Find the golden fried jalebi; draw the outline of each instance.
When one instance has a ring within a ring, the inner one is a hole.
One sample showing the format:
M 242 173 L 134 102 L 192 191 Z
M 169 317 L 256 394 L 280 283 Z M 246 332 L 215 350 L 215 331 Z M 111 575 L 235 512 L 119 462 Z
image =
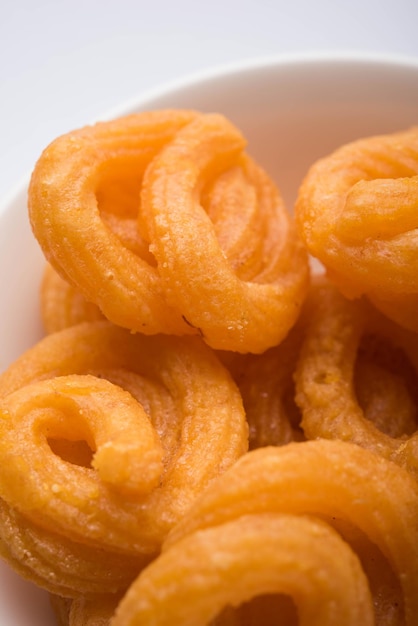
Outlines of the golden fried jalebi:
M 418 282 L 416 270 L 418 251 L 415 233 L 418 204 L 418 126 L 403 132 L 366 138 L 343 146 L 327 157 L 320 160 L 312 166 L 300 188 L 295 208 L 296 219 L 303 238 L 310 252 L 324 263 L 331 278 L 348 297 L 365 294 L 387 315 L 408 328 L 418 332 Z
M 373 608 L 367 581 L 357 558 L 337 533 L 324 523 L 304 516 L 271 514 L 243 516 L 215 527 L 202 530 L 190 534 L 168 549 L 147 568 L 124 597 L 110 623 L 114 626 L 130 626 L 142 624 L 150 626 L 178 624 L 185 626 L 207 626 L 227 604 L 237 605 L 259 594 L 286 593 L 293 597 L 297 605 L 300 626 L 353 626 L 373 624 Z
M 86 301 L 79 291 L 76 289 L 65 280 L 53 269 L 51 265 L 47 264 L 44 271 L 40 293 L 41 317 L 45 331 L 49 333 L 55 332 L 84 321 L 94 321 L 104 318 L 98 307 L 92 303 Z
M 83 542 L 75 541 L 70 538 L 45 529 L 29 520 L 27 516 L 19 513 L 0 498 L 0 555 L 21 576 L 54 593 L 69 597 L 77 596 L 81 592 L 88 594 L 111 592 L 126 588 L 139 572 L 150 561 L 151 555 L 123 554 L 111 549 L 98 548 Z
M 224 115 L 186 110 L 164 110 L 139 113 L 76 130 L 56 139 L 44 150 L 33 171 L 28 194 L 30 222 L 47 261 L 41 287 L 41 312 L 47 336 L 13 363 L 0 377 L 0 555 L 20 575 L 48 591 L 59 626 L 258 626 L 282 622 L 289 626 L 417 626 L 418 609 L 418 281 L 416 275 L 418 252 L 414 232 L 418 202 L 418 127 L 394 134 L 363 139 L 345 146 L 314 164 L 303 181 L 296 203 L 296 224 L 286 209 L 276 185 L 246 151 L 246 138 Z M 309 252 L 322 263 L 328 275 L 309 277 Z
M 118 325 L 147 334 L 199 334 L 214 348 L 247 352 L 261 352 L 283 339 L 296 320 L 307 289 L 308 273 L 307 255 L 274 183 L 244 152 L 245 140 L 239 131 L 221 115 L 176 111 L 161 111 L 138 114 L 75 131 L 57 139 L 46 149 L 36 164 L 29 190 L 29 212 L 33 230 L 48 260 L 90 302 L 94 302 L 108 319 Z
M 230 470 L 211 484 L 174 529 L 164 544 L 162 554 L 142 571 L 119 605 L 111 626 L 142 624 L 166 624 L 164 616 L 182 615 L 177 624 L 209 624 L 215 613 L 228 604 L 236 605 L 260 593 L 283 591 L 292 595 L 304 623 L 362 624 L 374 622 L 369 586 L 378 615 L 383 614 L 390 596 L 382 587 L 395 576 L 394 623 L 415 624 L 418 605 L 416 582 L 418 571 L 418 484 L 406 471 L 395 464 L 355 445 L 337 441 L 316 440 L 254 450 L 241 457 Z M 333 535 L 331 526 L 342 533 L 344 541 L 353 537 L 352 550 L 359 549 L 360 566 L 345 544 Z M 380 553 L 379 570 L 374 570 L 372 565 L 362 566 L 368 557 L 375 557 L 377 549 Z M 327 613 L 331 596 L 334 601 L 335 612 Z M 371 575 L 367 583 L 361 569 Z M 323 579 L 318 588 L 317 575 Z M 346 575 L 355 577 L 348 582 Z
M 318 437 L 339 439 L 353 442 L 378 453 L 404 466 L 418 478 L 418 336 L 400 327 L 383 316 L 366 303 L 358 300 L 348 301 L 336 288 L 324 281 L 311 295 L 309 320 L 307 324 L 298 366 L 295 374 L 297 395 L 296 401 L 302 412 L 302 429 L 309 440 Z
M 230 376 L 211 350 L 198 338 L 133 335 L 106 322 L 82 324 L 48 336 L 14 363 L 0 378 L 0 461 L 5 470 L 0 477 L 0 495 L 8 505 L 26 519 L 34 534 L 37 527 L 70 552 L 71 542 L 106 551 L 144 558 L 157 552 L 166 534 L 184 513 L 203 488 L 248 449 L 247 427 L 240 395 Z M 70 583 L 51 562 L 50 577 L 43 585 L 64 596 L 60 587 Z M 86 584 L 81 578 L 76 591 L 84 591 Z M 85 447 L 90 450 L 91 462 L 86 461 Z

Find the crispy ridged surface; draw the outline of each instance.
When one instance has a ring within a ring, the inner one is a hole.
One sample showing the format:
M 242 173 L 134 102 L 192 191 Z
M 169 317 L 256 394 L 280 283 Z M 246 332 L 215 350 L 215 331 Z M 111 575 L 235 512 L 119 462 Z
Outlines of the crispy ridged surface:
M 296 401 L 302 412 L 302 427 L 307 438 L 330 438 L 354 442 L 402 465 L 418 478 L 418 385 L 418 335 L 403 329 L 380 314 L 365 302 L 348 300 L 334 287 L 325 281 L 313 290 L 310 297 L 309 317 L 295 375 L 296 385 Z
M 161 556 L 142 572 L 119 605 L 111 625 L 165 624 L 168 615 L 163 608 L 170 608 L 183 624 L 207 624 L 227 605 L 236 606 L 256 595 L 284 591 L 292 596 L 298 608 L 300 623 L 333 623 L 374 623 L 371 596 L 378 614 L 384 614 L 387 598 L 382 598 L 382 591 L 394 575 L 399 587 L 393 598 L 392 623 L 414 624 L 417 601 L 414 582 L 418 568 L 417 531 L 418 484 L 405 470 L 358 446 L 338 441 L 311 441 L 258 449 L 248 453 L 217 481 L 210 486 L 168 537 Z M 376 548 L 380 551 L 380 569 L 364 568 L 360 563 L 370 561 Z M 333 534 L 337 530 L 350 545 L 352 550 L 338 537 Z M 302 555 L 297 552 L 306 540 L 309 544 Z M 183 584 L 189 601 L 181 600 Z M 209 600 L 205 591 L 209 588 L 213 591 Z M 309 612 L 310 592 L 314 608 Z M 351 582 L 344 578 L 352 572 Z M 327 596 L 330 600 L 333 610 L 329 610 Z M 325 556 L 329 549 L 330 564 Z M 317 575 L 323 587 L 319 590 Z
M 246 143 L 241 133 L 224 116 L 183 111 L 161 111 L 143 113 L 81 129 L 60 137 L 48 146 L 36 164 L 29 189 L 29 214 L 33 230 L 47 258 L 57 271 L 90 302 L 95 303 L 106 317 L 116 324 L 141 333 L 200 334 L 211 347 L 244 352 L 261 352 L 283 339 L 296 320 L 306 293 L 308 281 L 307 255 L 273 180 L 244 152 Z
M 416 237 L 416 218 L 418 207 L 418 126 L 402 132 L 365 138 L 346 145 L 313 164 L 299 190 L 295 211 L 297 224 L 309 251 L 324 264 L 333 280 L 345 294 L 351 297 L 365 294 L 388 316 L 408 328 L 418 332 L 418 281 L 416 271 L 418 248 Z
M 18 360 L 0 379 L 0 457 L 4 470 L 0 478 L 0 495 L 8 505 L 29 521 L 29 527 L 52 533 L 58 544 L 72 542 L 144 560 L 157 552 L 165 536 L 204 487 L 248 449 L 247 429 L 240 395 L 230 376 L 212 352 L 197 338 L 133 335 L 106 322 L 83 324 L 49 336 Z M 86 462 L 86 448 L 90 450 L 91 460 Z M 59 576 L 51 566 L 51 579 Z

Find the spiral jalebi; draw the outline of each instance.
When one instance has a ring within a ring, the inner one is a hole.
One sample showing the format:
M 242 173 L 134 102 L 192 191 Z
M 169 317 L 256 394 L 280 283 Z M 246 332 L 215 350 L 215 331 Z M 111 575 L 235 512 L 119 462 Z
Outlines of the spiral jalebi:
M 121 601 L 111 622 L 112 626 L 147 624 L 154 626 L 176 622 L 185 625 L 207 625 L 228 605 L 234 607 L 260 594 L 283 593 L 290 595 L 296 604 L 301 624 L 375 624 L 375 614 L 382 615 L 386 609 L 387 597 L 382 598 L 382 586 L 395 576 L 394 612 L 409 625 L 414 625 L 417 612 L 416 578 L 418 570 L 417 524 L 418 484 L 406 471 L 389 461 L 356 445 L 337 441 L 318 440 L 264 448 L 249 452 L 206 490 L 172 532 L 164 544 L 162 554 L 142 572 Z M 361 563 L 378 548 L 382 572 L 368 567 L 369 580 Z M 350 549 L 346 541 L 353 537 Z
M 352 298 L 364 294 L 383 312 L 398 323 L 413 331 L 418 332 L 418 282 L 416 268 L 418 257 L 418 245 L 416 241 L 416 218 L 418 207 L 418 126 L 405 131 L 363 138 L 347 144 L 313 164 L 299 188 L 295 210 L 295 214 L 299 230 L 310 253 L 319 259 L 327 269 L 329 275 L 347 297 Z
M 0 534 L 7 533 L 10 516 L 17 516 L 22 533 L 15 533 L 16 542 L 24 542 L 24 523 L 30 530 L 32 544 L 12 547 L 13 533 L 7 535 L 8 551 L 17 550 L 30 577 L 31 562 L 22 555 L 34 550 L 33 561 L 44 559 L 49 545 L 50 551 L 49 567 L 43 567 L 44 585 L 59 593 L 65 585 L 76 590 L 99 591 L 95 568 L 91 566 L 92 578 L 86 582 L 82 566 L 77 586 L 76 561 L 95 557 L 96 551 L 111 592 L 121 577 L 119 570 L 113 577 L 111 554 L 141 564 L 157 553 L 165 536 L 204 487 L 248 449 L 247 429 L 240 395 L 228 373 L 210 349 L 198 338 L 134 335 L 105 321 L 82 324 L 48 336 L 14 363 L 0 378 L 0 457 L 3 470 L 0 479 L 0 495 L 7 504 Z M 68 554 L 64 562 L 54 562 L 52 547 Z M 39 528 L 39 541 L 45 554 L 37 556 L 36 537 Z M 70 558 L 74 568 L 69 581 L 66 571 Z M 41 568 L 36 567 L 34 574 L 39 580 Z M 109 552 L 109 569 L 104 565 Z
M 418 479 L 418 336 L 394 323 L 364 301 L 346 299 L 332 284 L 325 280 L 311 291 L 309 316 L 295 374 L 296 386 L 296 401 L 302 413 L 301 426 L 307 438 L 312 439 L 319 437 L 343 440 L 356 443 L 400 464 Z
M 281 341 L 297 319 L 308 286 L 308 266 L 307 255 L 276 186 L 267 174 L 246 154 L 244 137 L 226 118 L 217 114 L 199 114 L 187 111 L 155 111 L 133 115 L 74 131 L 57 139 L 48 146 L 36 164 L 29 188 L 29 214 L 34 233 L 51 266 L 89 301 L 95 303 L 107 319 L 130 330 L 147 334 L 199 334 L 213 348 L 248 352 L 261 352 Z

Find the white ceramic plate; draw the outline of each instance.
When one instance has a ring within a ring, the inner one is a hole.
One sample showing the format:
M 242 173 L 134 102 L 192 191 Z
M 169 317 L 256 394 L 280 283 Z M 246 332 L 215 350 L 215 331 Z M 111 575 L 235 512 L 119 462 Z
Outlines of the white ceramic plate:
M 249 140 L 249 151 L 276 180 L 290 208 L 294 200 L 299 183 L 312 162 L 345 142 L 367 135 L 396 131 L 418 124 L 418 60 L 397 59 L 368 56 L 347 55 L 336 58 L 326 56 L 267 59 L 220 69 L 167 86 L 156 92 L 141 97 L 108 114 L 106 118 L 146 109 L 185 107 L 224 113 L 242 130 Z M 1 289 L 0 312 L 0 372 L 41 336 L 38 308 L 38 285 L 44 260 L 31 234 L 26 214 L 26 184 L 0 206 L 0 281 Z M 0 626 L 53 626 L 54 622 L 46 594 L 20 579 L 4 564 L 0 562 Z

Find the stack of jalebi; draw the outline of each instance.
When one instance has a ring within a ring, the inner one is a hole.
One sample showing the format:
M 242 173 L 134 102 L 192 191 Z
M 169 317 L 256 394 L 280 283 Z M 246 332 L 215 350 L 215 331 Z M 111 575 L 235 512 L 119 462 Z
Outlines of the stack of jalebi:
M 29 210 L 33 230 L 48 260 L 41 286 L 41 312 L 47 336 L 0 375 L 0 554 L 18 573 L 49 591 L 58 626 L 274 626 L 417 626 L 418 609 L 418 338 L 415 314 L 417 255 L 413 230 L 417 206 L 418 129 L 352 143 L 314 165 L 301 185 L 296 207 L 296 224 L 286 210 L 274 183 L 245 152 L 245 138 L 221 115 L 172 110 L 142 113 L 78 130 L 57 139 L 45 150 L 34 170 L 29 191 Z M 321 259 L 327 274 L 309 278 L 308 252 Z

